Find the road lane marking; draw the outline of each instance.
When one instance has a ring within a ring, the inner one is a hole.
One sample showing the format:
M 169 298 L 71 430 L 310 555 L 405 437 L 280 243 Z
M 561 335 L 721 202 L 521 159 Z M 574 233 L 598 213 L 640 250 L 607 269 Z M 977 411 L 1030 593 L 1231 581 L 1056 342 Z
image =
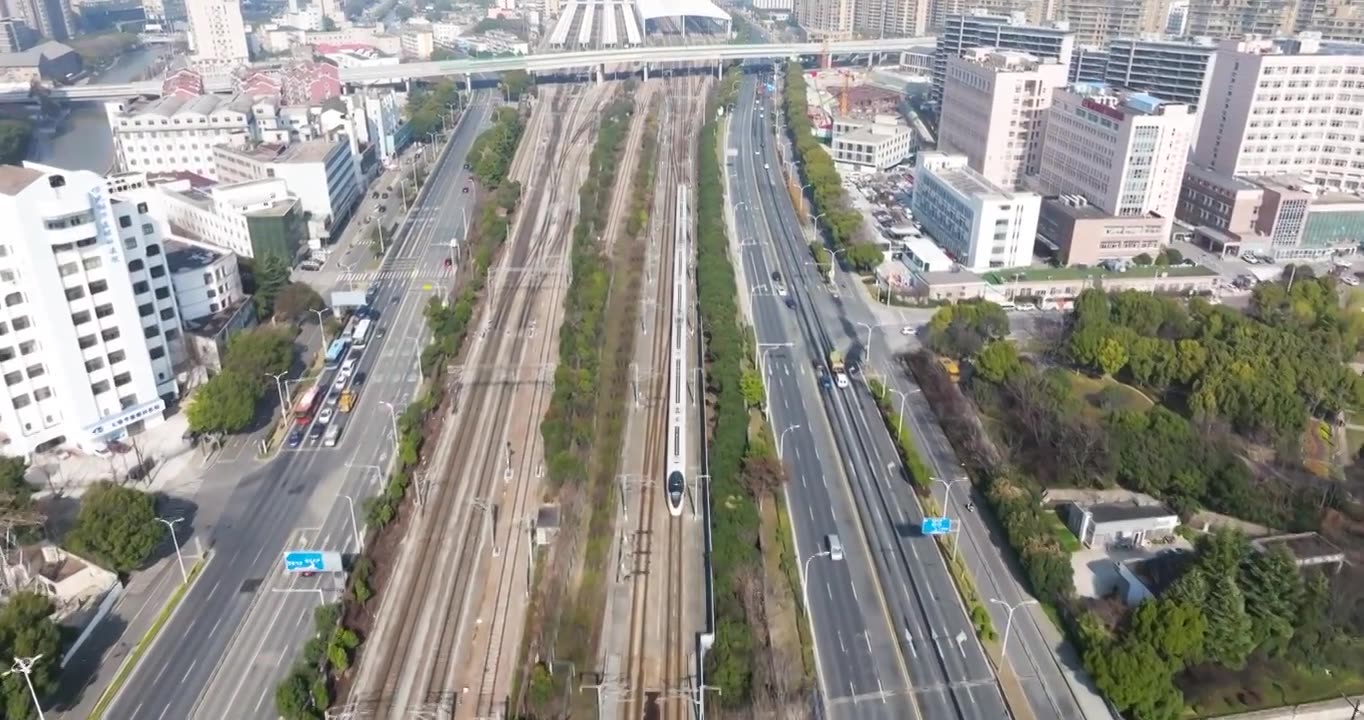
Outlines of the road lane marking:
M 158 720 L 162 720 L 170 709 L 170 705 L 169 702 L 158 716 Z
M 837 633 L 839 640 L 841 650 L 845 655 L 847 652 L 846 645 L 842 634 L 840 629 Z M 830 595 L 831 597 L 831 590 Z
M 216 633 L 220 626 L 222 621 L 222 617 L 220 616 L 211 629 L 208 634 L 209 638 L 213 637 Z
M 189 676 L 197 664 L 197 657 L 191 663 L 189 667 L 186 671 L 182 677 L 181 682 L 182 686 L 186 682 Z

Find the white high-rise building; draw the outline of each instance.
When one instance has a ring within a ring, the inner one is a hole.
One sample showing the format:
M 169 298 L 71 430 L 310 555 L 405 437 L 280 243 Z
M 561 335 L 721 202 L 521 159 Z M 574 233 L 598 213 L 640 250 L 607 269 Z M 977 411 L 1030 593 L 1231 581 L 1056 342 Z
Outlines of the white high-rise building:
M 1039 58 L 1052 58 L 1069 68 L 1075 49 L 1075 35 L 1065 22 L 1055 22 L 1046 26 L 1026 24 L 1022 15 L 998 15 L 975 9 L 971 13 L 950 15 L 936 38 L 934 57 L 932 99 L 941 102 L 948 58 L 961 55 L 973 48 L 982 47 L 1023 52 Z
M 0 393 L 0 453 L 16 456 L 67 445 L 91 450 L 162 421 L 166 397 L 178 393 L 170 345 L 179 341 L 181 322 L 161 236 L 145 205 L 110 193 L 103 178 L 89 171 L 67 171 L 35 164 L 0 166 L 0 224 L 8 230 L 0 241 L 0 370 L 5 384 Z
M 1037 186 L 1046 195 L 1079 195 L 1104 212 L 1121 218 L 1155 214 L 1173 223 L 1185 167 L 1195 130 L 1195 114 L 1188 104 L 1165 102 L 1149 94 L 1116 91 L 1106 85 L 1078 83 L 1056 92 L 1047 119 Z
M 239 0 L 185 0 L 190 27 L 189 39 L 196 63 L 210 66 L 233 67 L 249 62 L 249 55 L 244 24 Z
M 992 183 L 1005 188 L 1017 188 L 1024 176 L 1036 173 L 1040 162 L 1044 120 L 1055 90 L 1066 85 L 1069 68 L 1053 59 L 1042 59 L 1023 53 L 997 50 L 993 48 L 976 48 L 948 60 L 941 112 L 939 148 L 945 152 L 967 155 L 971 167 Z
M 1364 83 L 1364 56 L 1322 53 L 1315 33 L 1301 33 L 1295 42 L 1274 42 L 1266 40 L 1224 41 L 1216 53 L 1207 106 L 1203 109 L 1194 163 L 1222 174 L 1234 176 L 1291 174 L 1329 189 L 1351 192 L 1364 190 Z
M 993 269 L 1025 266 L 1031 262 L 1042 198 L 1033 192 L 1015 192 L 991 183 L 969 167 L 965 156 L 926 152 L 919 155 L 915 173 L 916 181 L 912 207 L 914 215 L 931 238 L 957 263 L 974 272 L 983 272 Z

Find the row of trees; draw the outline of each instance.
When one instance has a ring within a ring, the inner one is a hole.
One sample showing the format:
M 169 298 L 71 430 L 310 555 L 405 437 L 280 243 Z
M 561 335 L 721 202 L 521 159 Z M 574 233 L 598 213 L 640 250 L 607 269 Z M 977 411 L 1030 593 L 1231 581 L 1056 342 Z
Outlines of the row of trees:
M 1364 405 L 1364 379 L 1344 365 L 1360 350 L 1364 334 L 1364 319 L 1359 312 L 1343 313 L 1338 305 L 1335 279 L 1306 277 L 1302 272 L 1291 285 L 1271 283 L 1258 286 L 1252 297 L 1250 315 L 1195 299 L 1187 308 L 1173 299 L 1131 291 L 1109 294 L 1097 289 L 1086 290 L 1077 300 L 1072 328 L 1065 351 L 1074 363 L 1107 375 L 1120 375 L 1155 393 L 1180 397 L 1195 417 L 1218 417 L 1227 420 L 1236 430 L 1251 437 L 1276 442 L 1300 435 L 1309 416 L 1331 416 L 1344 408 Z
M 296 327 L 287 325 L 267 325 L 240 331 L 230 337 L 222 362 L 222 370 L 196 390 L 186 411 L 189 427 L 198 433 L 232 433 L 241 431 L 251 424 L 259 402 L 267 393 L 275 391 L 274 382 L 269 376 L 285 372 L 292 366 L 294 358 L 294 339 L 297 333 Z
M 496 188 L 505 180 L 523 129 L 523 124 L 517 109 L 504 107 L 499 109 L 494 113 L 492 126 L 477 137 L 467 156 L 473 173 L 485 187 Z
M 722 689 L 717 701 L 730 708 L 744 707 L 752 696 L 758 644 L 763 632 L 761 610 L 746 602 L 744 578 L 762 573 L 762 559 L 758 549 L 759 518 L 753 488 L 748 486 L 744 470 L 763 449 L 749 446 L 747 402 L 743 387 L 741 361 L 748 350 L 747 337 L 739 324 L 738 291 L 724 223 L 724 198 L 717 123 L 711 120 L 702 129 L 698 145 L 697 244 L 697 293 L 705 346 L 706 392 L 713 410 L 707 436 L 710 481 L 716 644 L 707 657 L 709 681 Z M 733 93 L 732 77 L 717 90 L 710 107 L 730 103 Z
M 555 372 L 554 391 L 540 431 L 544 440 L 548 477 L 554 486 L 588 482 L 588 459 L 593 442 L 599 397 L 600 365 L 602 356 L 605 312 L 611 283 L 609 264 L 603 255 L 600 236 L 608 220 L 609 205 L 633 107 L 632 100 L 622 99 L 612 103 L 604 114 L 590 159 L 590 170 L 579 191 L 579 219 L 574 229 L 571 256 L 571 282 L 564 301 L 564 317 L 559 336 L 559 362 Z
M 814 137 L 807 110 L 807 98 L 803 67 L 797 62 L 790 62 L 786 67 L 783 96 L 786 125 L 799 158 L 802 177 L 811 188 L 816 216 L 822 218 L 822 227 L 836 249 L 846 248 L 845 260 L 851 266 L 860 270 L 874 269 L 881 262 L 882 254 L 874 244 L 862 242 L 863 220 L 861 213 L 849 206 L 842 184 L 842 179 L 824 146 Z
M 457 102 L 458 94 L 456 83 L 454 79 L 444 79 L 432 86 L 414 89 L 408 96 L 405 112 L 413 138 L 418 139 L 441 129 L 441 119 L 450 117 L 451 109 Z M 404 5 L 399 7 L 400 11 L 406 8 L 410 16 L 411 10 Z

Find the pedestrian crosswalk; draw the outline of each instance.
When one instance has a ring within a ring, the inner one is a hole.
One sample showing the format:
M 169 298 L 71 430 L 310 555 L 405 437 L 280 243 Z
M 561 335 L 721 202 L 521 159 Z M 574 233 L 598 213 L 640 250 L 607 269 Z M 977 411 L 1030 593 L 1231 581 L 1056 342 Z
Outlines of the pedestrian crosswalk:
M 338 281 L 345 283 L 355 283 L 372 282 L 378 280 L 440 280 L 448 278 L 453 272 L 452 268 L 448 268 L 440 261 L 433 263 L 429 261 L 420 262 L 415 259 L 396 259 L 382 269 L 360 272 L 346 271 L 339 274 Z

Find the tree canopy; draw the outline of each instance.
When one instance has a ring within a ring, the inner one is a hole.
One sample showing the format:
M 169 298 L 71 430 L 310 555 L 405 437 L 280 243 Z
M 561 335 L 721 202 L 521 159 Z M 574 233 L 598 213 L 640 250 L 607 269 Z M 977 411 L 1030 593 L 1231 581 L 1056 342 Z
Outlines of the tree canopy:
M 166 528 L 156 520 L 155 504 L 152 496 L 135 489 L 107 482 L 101 482 L 90 487 L 82 496 L 75 526 L 66 538 L 67 544 L 78 553 L 90 557 L 103 566 L 120 573 L 126 573 L 141 567 L 164 536 Z
M 959 359 L 967 359 L 980 352 L 987 342 L 1004 338 L 1009 333 L 1009 320 L 1002 307 L 992 302 L 975 300 L 942 307 L 934 315 L 927 327 L 926 345 L 939 354 Z
M 33 133 L 32 125 L 28 121 L 12 119 L 0 119 L 0 164 L 20 164 L 26 159 L 32 141 Z
M 258 317 L 268 318 L 273 316 L 276 298 L 289 282 L 290 268 L 290 261 L 277 253 L 266 253 L 255 261 L 252 271 L 255 287 L 254 299 Z
M 47 597 L 28 591 L 23 591 L 9 595 L 0 610 L 0 657 L 10 658 L 42 656 L 34 664 L 29 677 L 35 693 L 41 698 L 49 697 L 57 688 L 59 676 L 62 644 L 60 630 L 50 618 L 55 609 Z M 0 678 L 0 700 L 5 718 L 24 719 L 33 718 L 37 715 L 23 676 L 16 673 Z
M 290 282 L 280 290 L 274 302 L 274 312 L 273 316 L 276 321 L 287 323 L 297 323 L 303 320 L 307 320 L 313 310 L 321 310 L 326 306 L 324 300 L 310 285 L 300 282 Z

